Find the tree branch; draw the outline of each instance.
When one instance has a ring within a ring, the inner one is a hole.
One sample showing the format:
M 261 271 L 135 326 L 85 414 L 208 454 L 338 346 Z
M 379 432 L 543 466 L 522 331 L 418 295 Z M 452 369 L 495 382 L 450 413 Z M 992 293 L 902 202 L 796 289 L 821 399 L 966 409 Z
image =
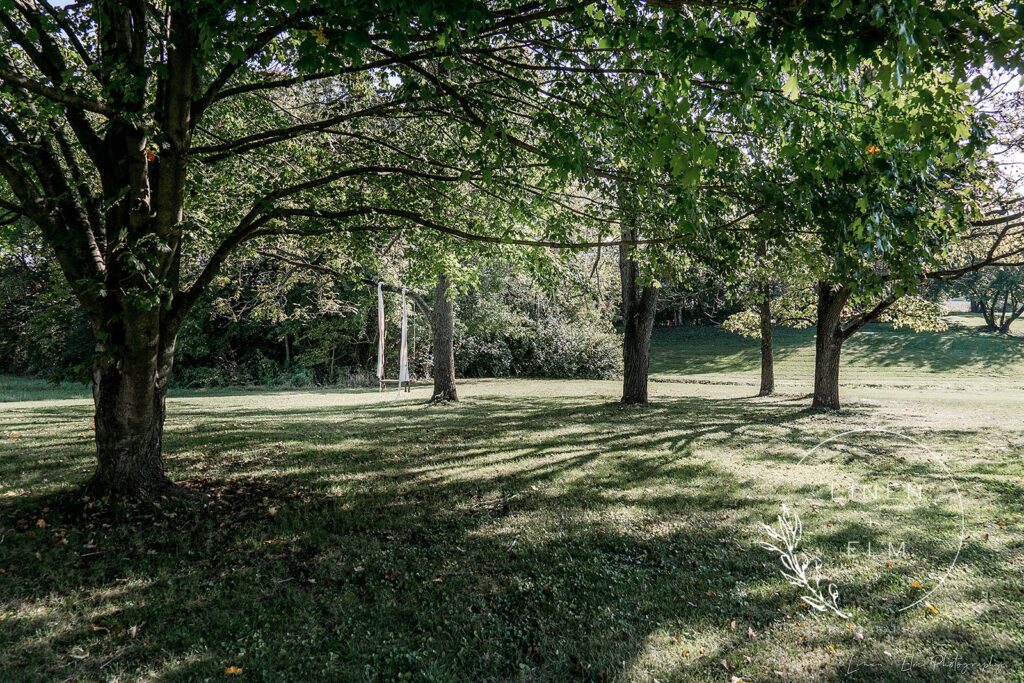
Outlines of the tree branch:
M 222 88 L 243 65 L 257 55 L 271 42 L 287 30 L 290 25 L 308 15 L 308 14 L 289 17 L 267 27 L 260 32 L 249 46 L 244 49 L 244 57 L 237 62 L 226 64 L 210 84 L 202 95 L 193 103 L 191 119 L 193 128 L 208 108 L 217 98 Z
M 51 100 L 74 108 L 103 115 L 111 119 L 117 116 L 117 111 L 105 104 L 68 92 L 51 87 L 20 75 L 0 66 L 0 81 L 13 85 Z
M 890 293 L 872 309 L 857 316 L 845 326 L 841 332 L 842 338 L 844 341 L 862 328 L 868 323 L 878 319 L 884 312 L 900 298 L 900 294 Z
M 273 251 L 257 250 L 260 255 L 277 259 L 294 266 L 307 269 L 330 276 L 337 280 L 345 280 L 350 278 L 333 268 L 312 262 L 278 248 Z M 421 294 L 412 289 L 389 284 L 382 282 L 378 276 L 364 269 L 365 277 L 356 278 L 362 283 L 373 289 L 379 284 L 384 291 L 399 294 L 406 293 L 422 311 L 429 317 L 433 311 Z
M 212 145 L 201 145 L 193 147 L 191 153 L 198 155 L 211 155 L 202 160 L 206 163 L 213 163 L 243 152 L 269 145 L 309 132 L 320 132 L 337 124 L 354 119 L 373 115 L 404 103 L 404 100 L 398 100 L 315 121 L 258 133 L 231 141 Z

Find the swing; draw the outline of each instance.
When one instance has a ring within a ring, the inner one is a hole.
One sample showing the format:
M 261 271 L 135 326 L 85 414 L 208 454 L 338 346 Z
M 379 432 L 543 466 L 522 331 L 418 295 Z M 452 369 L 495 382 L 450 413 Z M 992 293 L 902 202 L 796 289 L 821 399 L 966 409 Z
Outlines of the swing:
M 408 393 L 411 389 L 408 359 L 408 308 L 406 300 L 406 289 L 402 287 L 402 314 L 399 362 L 399 379 L 387 379 L 385 373 L 385 344 L 386 328 L 382 282 L 377 282 L 378 338 L 377 373 L 379 384 L 379 389 L 382 393 L 388 384 L 397 384 L 399 393 L 404 388 Z

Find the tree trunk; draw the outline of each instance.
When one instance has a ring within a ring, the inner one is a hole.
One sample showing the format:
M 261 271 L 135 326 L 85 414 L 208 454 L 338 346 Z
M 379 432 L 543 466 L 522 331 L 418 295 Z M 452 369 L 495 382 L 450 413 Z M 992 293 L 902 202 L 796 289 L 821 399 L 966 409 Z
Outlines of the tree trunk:
M 622 295 L 623 341 L 623 354 L 624 368 L 622 404 L 646 404 L 648 400 L 648 379 L 650 360 L 650 345 L 655 315 L 658 291 L 655 286 L 639 286 L 640 266 L 631 258 L 628 245 L 620 245 L 620 272 Z M 635 232 L 623 230 L 628 239 L 635 239 Z
M 770 287 L 765 284 L 762 288 L 759 310 L 761 346 L 761 374 L 759 396 L 771 396 L 775 390 L 774 364 L 773 353 L 773 330 L 771 312 Z
M 985 329 L 991 332 L 995 332 L 998 328 L 995 321 L 995 312 L 994 308 L 995 304 L 995 300 L 994 298 L 991 306 L 987 305 L 984 301 L 980 302 L 981 313 L 985 322 Z
M 1024 306 L 1017 307 L 1017 301 L 1013 301 L 1008 316 L 1004 316 L 1004 320 L 1000 325 L 998 332 L 1001 334 L 1009 334 L 1013 323 L 1021 317 L 1024 313 Z
M 839 394 L 839 376 L 841 351 L 844 338 L 842 326 L 842 312 L 850 293 L 847 288 L 822 281 L 818 283 L 818 292 L 814 389 L 812 408 L 840 409 Z
M 290 369 L 291 361 L 291 352 L 289 338 L 289 334 L 286 332 L 283 339 L 284 353 L 284 370 L 286 371 Z
M 166 491 L 174 486 L 166 476 L 162 454 L 162 438 L 165 415 L 165 395 L 174 355 L 174 339 L 161 340 L 161 314 L 149 312 L 133 314 L 129 311 L 124 316 L 129 320 L 122 325 L 114 322 L 108 327 L 115 329 L 121 338 L 98 344 L 93 373 L 93 390 L 95 413 L 95 435 L 97 451 L 97 468 L 86 488 L 92 494 L 98 496 L 141 497 Z
M 450 282 L 446 276 L 442 275 L 438 278 L 434 293 L 434 302 L 431 312 L 432 345 L 434 385 L 431 402 L 446 402 L 458 400 L 455 378 L 454 343 L 454 316 L 453 305 L 449 292 Z

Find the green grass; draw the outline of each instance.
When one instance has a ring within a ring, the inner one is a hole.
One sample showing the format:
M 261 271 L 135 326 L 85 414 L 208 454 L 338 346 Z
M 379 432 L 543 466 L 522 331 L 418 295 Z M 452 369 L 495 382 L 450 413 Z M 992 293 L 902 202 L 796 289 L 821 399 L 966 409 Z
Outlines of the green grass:
M 713 330 L 657 330 L 652 406 L 626 410 L 615 404 L 615 381 L 464 381 L 460 406 L 427 407 L 423 387 L 395 402 L 373 391 L 299 391 L 177 396 L 170 400 L 165 448 L 172 477 L 210 498 L 129 509 L 74 505 L 69 494 L 91 471 L 90 402 L 81 398 L 0 405 L 0 681 L 352 680 L 357 681 L 730 681 L 1020 681 L 1024 680 L 1024 556 L 1020 341 L 961 328 L 919 338 L 875 326 L 850 342 L 844 374 L 844 411 L 825 415 L 806 410 L 809 364 L 807 331 L 781 332 L 779 372 L 785 395 L 755 400 L 757 343 Z M 849 618 L 812 616 L 757 539 L 785 501 L 804 515 L 806 545 L 821 555 L 827 580 L 835 582 Z M 801 463 L 800 456 L 823 439 L 857 428 L 894 429 L 927 444 L 950 469 L 966 502 L 966 537 L 954 570 L 923 606 L 897 611 L 938 582 L 929 572 L 948 565 L 956 551 L 960 521 L 942 467 L 911 448 L 889 448 L 871 438 L 851 437 Z M 906 480 L 921 484 L 934 505 L 924 507 L 901 498 L 836 501 L 823 493 L 828 482 L 896 485 Z M 907 554 L 849 553 L 851 541 L 906 544 Z M 229 665 L 244 669 L 237 679 L 224 674 Z
M 55 384 L 43 379 L 11 376 L 0 374 L 0 403 L 72 398 L 91 397 L 90 388 L 86 385 L 70 383 Z
M 868 325 L 844 344 L 842 379 L 849 382 L 889 385 L 903 379 L 910 384 L 959 381 L 993 377 L 1024 380 L 1024 337 L 1017 335 L 1024 327 L 1019 320 L 1011 334 L 1004 336 L 983 331 L 981 315 L 960 314 L 948 317 L 949 330 L 941 333 L 917 333 L 904 329 L 894 330 L 885 325 Z M 652 374 L 667 380 L 693 376 L 719 381 L 726 375 L 752 383 L 757 381 L 759 370 L 759 343 L 711 327 L 659 328 L 653 342 Z M 778 329 L 774 335 L 777 377 L 786 387 L 810 389 L 813 377 L 814 329 Z

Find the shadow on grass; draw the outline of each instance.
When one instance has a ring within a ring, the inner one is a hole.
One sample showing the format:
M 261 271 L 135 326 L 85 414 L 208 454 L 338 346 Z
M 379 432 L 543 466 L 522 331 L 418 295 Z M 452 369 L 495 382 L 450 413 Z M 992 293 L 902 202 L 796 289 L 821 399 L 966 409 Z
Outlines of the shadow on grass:
M 764 448 L 765 430 L 792 449 L 806 449 L 820 439 L 819 427 L 803 423 L 808 412 L 768 401 L 670 399 L 641 410 L 578 399 L 481 397 L 454 408 L 383 404 L 337 407 L 173 412 L 165 439 L 171 468 L 186 486 L 209 494 L 208 501 L 130 508 L 82 507 L 65 496 L 21 496 L 0 506 L 0 598 L 5 619 L 0 637 L 0 679 L 51 680 L 154 676 L 162 681 L 218 678 L 229 665 L 244 668 L 246 680 L 396 680 L 404 674 L 420 680 L 616 680 L 666 672 L 669 680 L 722 680 L 756 665 L 764 680 L 777 653 L 769 635 L 789 625 L 798 595 L 778 579 L 777 567 L 740 532 L 775 514 L 771 493 L 748 485 L 745 472 L 703 456 L 712 447 L 742 453 Z M 31 436 L 32 426 L 63 418 L 78 426 L 84 414 L 53 409 L 18 417 L 24 451 L 0 459 L 0 474 L 32 487 L 59 477 L 61 464 L 87 465 L 86 445 L 77 443 L 71 455 L 51 443 L 53 435 Z M 905 680 L 893 663 L 871 654 L 863 678 L 846 676 L 838 666 L 818 677 L 823 680 Z M 973 656 L 1014 662 L 1002 643 L 977 643 Z M 870 591 L 871 578 L 843 586 L 850 596 Z M 777 680 L 807 680 L 799 668 L 777 674 Z
M 888 368 L 900 367 L 937 373 L 964 370 L 977 374 L 1004 372 L 1024 365 L 1024 337 L 989 333 L 977 327 L 957 324 L 942 332 L 917 332 L 907 329 L 894 329 L 887 324 L 871 324 L 844 343 L 843 362 L 869 367 Z M 695 374 L 753 372 L 759 368 L 760 358 L 759 340 L 741 337 L 713 326 L 657 328 L 652 339 L 652 374 Z M 800 357 L 812 368 L 814 349 L 814 330 L 778 328 L 774 335 L 774 350 L 777 364 Z M 957 320 L 972 322 L 976 316 L 958 316 Z
M 713 326 L 689 326 L 685 327 L 656 327 L 652 340 L 651 365 L 650 373 L 655 374 L 701 374 L 752 371 L 760 367 L 760 340 L 742 337 Z M 813 330 L 780 328 L 775 330 L 773 337 L 775 360 L 781 362 L 795 355 L 813 353 L 814 343 Z
M 906 366 L 938 373 L 967 368 L 983 372 L 1006 369 L 1024 363 L 1024 337 L 997 335 L 975 328 L 955 326 L 944 332 L 916 332 L 905 329 L 892 329 L 884 324 L 867 327 L 851 339 L 845 351 L 854 354 L 865 363 L 875 364 L 882 367 Z

